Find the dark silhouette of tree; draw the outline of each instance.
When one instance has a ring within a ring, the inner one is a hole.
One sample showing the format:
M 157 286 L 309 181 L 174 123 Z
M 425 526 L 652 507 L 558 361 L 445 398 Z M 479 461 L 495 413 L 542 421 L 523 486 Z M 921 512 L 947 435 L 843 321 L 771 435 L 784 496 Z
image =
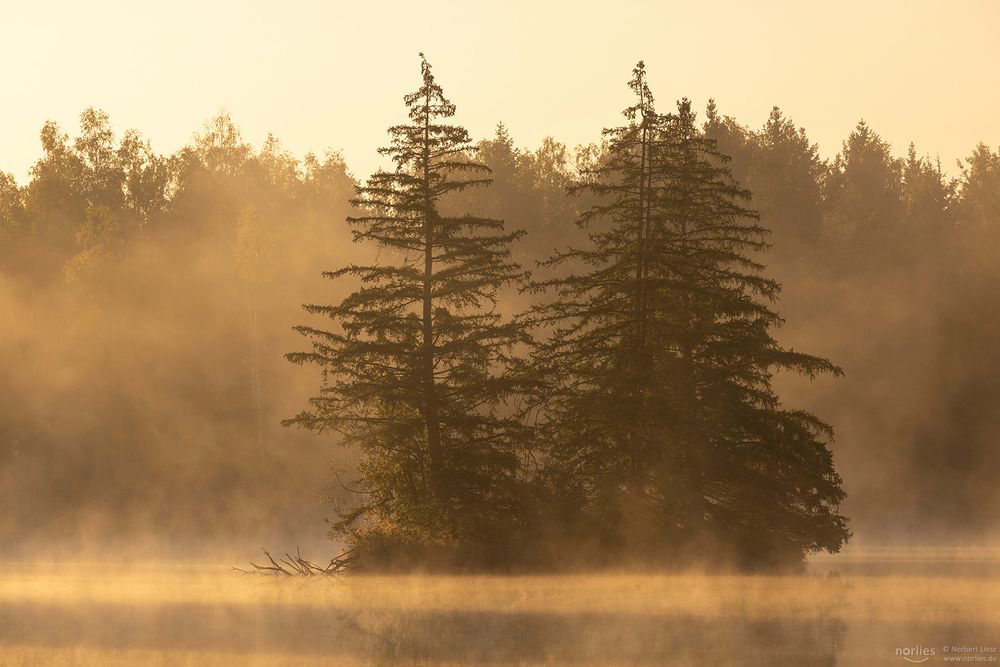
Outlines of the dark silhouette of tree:
M 13 176 L 0 171 L 0 267 L 6 267 L 14 257 L 16 247 L 20 240 L 27 232 L 27 218 L 25 213 L 23 193 Z
M 638 64 L 629 85 L 637 101 L 623 112 L 629 123 L 603 132 L 608 144 L 606 156 L 593 164 L 576 190 L 594 192 L 602 201 L 582 213 L 577 224 L 589 231 L 589 242 L 552 256 L 544 265 L 561 272 L 535 285 L 535 291 L 552 290 L 556 299 L 534 308 L 535 324 L 553 330 L 551 336 L 537 347 L 534 360 L 538 381 L 536 400 L 545 407 L 538 438 L 549 445 L 546 473 L 557 492 L 557 509 L 563 522 L 578 520 L 571 512 L 583 511 L 581 533 L 596 535 L 602 542 L 623 543 L 630 528 L 642 533 L 652 523 L 641 502 L 656 454 L 664 450 L 662 412 L 656 408 L 664 400 L 653 365 L 655 328 L 659 321 L 654 286 L 660 278 L 655 260 L 662 237 L 654 238 L 664 226 L 657 193 L 664 185 L 657 173 L 657 153 L 663 150 L 663 118 L 656 113 L 643 62 Z
M 962 170 L 960 207 L 961 211 L 960 216 L 962 225 L 967 228 L 988 230 L 994 233 L 1000 232 L 1000 148 L 994 153 L 985 143 L 980 143 L 966 160 L 964 165 L 960 164 Z
M 78 227 L 83 221 L 87 204 L 86 181 L 82 160 L 68 143 L 68 137 L 54 122 L 46 122 L 40 133 L 43 155 L 32 168 L 32 177 L 25 189 L 25 206 L 27 214 L 32 221 L 32 241 L 37 241 L 29 252 L 33 255 L 35 271 L 50 278 L 56 274 L 52 269 L 53 265 L 61 268 L 74 252 L 76 244 L 75 236 Z
M 840 369 L 826 360 L 783 348 L 771 334 L 783 321 L 773 307 L 781 287 L 765 275 L 759 254 L 766 248 L 767 230 L 758 223 L 758 213 L 746 207 L 751 193 L 737 184 L 726 167 L 727 157 L 719 152 L 713 141 L 698 132 L 688 101 L 682 100 L 669 128 L 672 144 L 663 170 L 668 179 L 668 249 L 663 261 L 668 280 L 663 293 L 675 320 L 675 331 L 660 343 L 675 352 L 666 358 L 675 380 L 668 424 L 673 444 L 682 454 L 671 463 L 685 472 L 689 495 L 682 503 L 688 531 L 696 542 L 704 535 L 731 548 L 743 563 L 781 563 L 818 550 L 837 551 L 848 536 L 846 521 L 837 511 L 844 496 L 828 447 L 833 430 L 811 413 L 785 408 L 771 386 L 773 372 L 782 370 L 814 377 L 822 373 L 842 374 Z
M 23 240 L 28 233 L 28 221 L 24 208 L 23 193 L 12 175 L 0 171 L 0 302 L 4 303 L 5 311 L 0 317 L 3 321 L 2 326 L 8 330 L 12 339 L 17 339 L 19 331 L 14 314 L 8 275 L 18 269 L 18 251 Z M 23 367 L 24 361 L 22 350 L 17 342 L 16 362 Z
M 128 131 L 118 143 L 106 113 L 88 108 L 80 115 L 80 135 L 72 141 L 53 122 L 46 123 L 41 132 L 43 156 L 33 167 L 31 180 L 23 194 L 25 216 L 34 222 L 23 239 L 39 277 L 64 278 L 70 283 L 102 278 L 104 270 L 120 263 L 123 248 L 164 210 L 169 173 L 166 160 L 156 155 L 136 131 Z M 62 270 L 62 276 L 52 270 L 56 265 Z
M 890 146 L 862 120 L 844 143 L 842 151 L 835 159 L 824 184 L 825 210 L 823 225 L 826 246 L 837 266 L 868 269 L 891 264 L 887 258 L 901 234 L 902 202 L 901 183 L 902 161 L 892 156 Z
M 747 182 L 750 170 L 758 149 L 757 140 L 754 133 L 730 116 L 722 116 L 714 99 L 710 99 L 706 108 L 706 119 L 702 127 L 705 136 L 716 143 L 720 152 L 729 158 L 728 163 L 729 169 L 734 179 L 738 182 L 743 183 Z
M 567 225 L 578 215 L 574 200 L 566 196 L 566 190 L 573 180 L 569 151 L 565 145 L 547 136 L 537 150 L 520 149 L 515 146 L 505 126 L 501 122 L 493 138 L 477 143 L 476 158 L 491 169 L 492 186 L 486 191 L 470 190 L 450 196 L 445 204 L 447 209 L 466 210 L 473 206 L 484 214 L 504 220 L 516 220 L 526 234 L 514 247 L 515 258 L 529 265 L 546 258 L 557 248 L 566 243 Z
M 822 197 L 821 184 L 827 168 L 819 156 L 817 146 L 809 141 L 804 129 L 797 127 L 775 106 L 762 130 L 756 133 L 757 146 L 749 168 L 746 183 L 753 192 L 755 207 L 759 210 L 762 222 L 772 233 L 773 252 L 782 260 L 803 257 L 814 262 L 822 234 Z
M 470 159 L 470 140 L 465 129 L 446 122 L 455 112 L 422 56 L 420 88 L 405 97 L 410 122 L 389 128 L 391 144 L 379 152 L 394 159 L 396 170 L 376 172 L 358 192 L 357 204 L 364 212 L 350 219 L 356 242 L 372 242 L 382 250 L 383 262 L 348 266 L 325 274 L 334 279 L 355 277 L 362 286 L 336 306 L 308 305 L 307 312 L 328 316 L 338 327 L 330 332 L 305 325 L 298 330 L 312 340 L 312 351 L 287 355 L 292 362 L 317 364 L 323 371 L 325 383 L 307 411 L 286 422 L 316 430 L 340 432 L 346 445 L 357 445 L 364 455 L 360 465 L 362 501 L 335 526 L 364 547 L 389 542 L 468 549 L 476 559 L 503 559 L 497 548 L 522 518 L 517 506 L 519 477 L 516 436 L 519 424 L 502 410 L 514 387 L 514 377 L 505 370 L 510 348 L 524 337 L 520 327 L 501 318 L 495 307 L 498 289 L 522 279 L 522 270 L 510 258 L 510 245 L 521 233 L 505 231 L 502 220 L 444 213 L 440 201 L 450 194 L 489 183 L 487 167 Z
M 547 411 L 544 437 L 552 441 L 547 474 L 578 503 L 587 532 L 597 531 L 604 540 L 658 559 L 677 557 L 686 546 L 702 552 L 710 542 L 724 543 L 744 561 L 780 562 L 820 549 L 836 551 L 847 537 L 846 520 L 836 512 L 843 493 L 827 447 L 830 429 L 810 413 L 784 409 L 771 388 L 771 373 L 778 368 L 812 375 L 840 370 L 827 361 L 781 348 L 769 332 L 782 321 L 769 305 L 777 296 L 779 285 L 762 275 L 763 266 L 754 258 L 767 246 L 756 213 L 743 206 L 750 193 L 736 185 L 714 143 L 696 128 L 688 101 L 680 102 L 676 116 L 656 113 L 641 62 L 629 82 L 637 101 L 624 112 L 629 124 L 606 131 L 608 155 L 578 188 L 601 197 L 600 202 L 581 216 L 579 223 L 590 228 L 590 245 L 553 256 L 548 266 L 571 263 L 587 270 L 542 281 L 537 289 L 553 289 L 558 299 L 535 309 L 537 322 L 556 327 L 552 338 L 538 347 L 535 360 L 545 379 L 538 394 Z
M 943 174 L 940 163 L 918 155 L 915 145 L 911 143 L 908 150 L 907 157 L 902 166 L 902 225 L 905 233 L 901 235 L 900 250 L 907 254 L 911 262 L 918 262 L 924 266 L 930 266 L 937 262 L 951 263 L 955 257 L 944 249 L 954 245 L 955 236 L 957 183 Z M 939 253 L 927 253 L 934 248 L 938 249 Z

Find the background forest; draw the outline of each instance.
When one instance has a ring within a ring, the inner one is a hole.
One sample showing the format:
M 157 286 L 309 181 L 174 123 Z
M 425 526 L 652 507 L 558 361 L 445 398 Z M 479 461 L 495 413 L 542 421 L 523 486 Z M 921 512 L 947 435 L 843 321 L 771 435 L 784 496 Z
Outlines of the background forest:
M 315 374 L 285 362 L 283 354 L 303 346 L 292 327 L 303 320 L 300 303 L 329 303 L 342 296 L 319 274 L 375 252 L 352 244 L 346 224 L 357 181 L 338 153 L 295 159 L 272 137 L 258 148 L 245 144 L 234 121 L 224 114 L 208 121 L 185 149 L 160 156 L 138 132 L 117 133 L 105 113 L 88 108 L 72 136 L 50 122 L 40 130 L 42 152 L 26 183 L 0 175 L 0 456 L 0 548 L 6 555 L 56 543 L 68 550 L 101 543 L 157 551 L 227 544 L 281 544 L 322 533 L 323 495 L 343 500 L 354 462 L 328 439 L 279 426 L 314 392 Z M 832 359 L 845 370 L 843 380 L 777 377 L 777 390 L 788 402 L 816 412 L 838 428 L 834 454 L 849 497 L 844 507 L 859 542 L 919 536 L 922 541 L 983 539 L 1000 501 L 993 492 L 1000 422 L 992 408 L 1000 399 L 995 333 L 1000 323 L 1000 268 L 995 260 L 1000 236 L 1000 152 L 981 144 L 950 171 L 911 145 L 903 157 L 861 121 L 834 157 L 822 157 L 805 132 L 776 108 L 763 128 L 747 128 L 709 103 L 699 124 L 725 155 L 736 181 L 750 189 L 773 247 L 763 260 L 784 288 L 778 309 L 788 324 L 777 333 L 782 343 Z M 527 233 L 513 242 L 515 257 L 528 268 L 580 234 L 573 223 L 588 202 L 565 192 L 605 151 L 601 143 L 570 148 L 551 138 L 535 149 L 521 148 L 501 125 L 495 136 L 478 142 L 478 158 L 492 169 L 493 186 L 476 193 L 477 211 Z M 510 311 L 526 306 L 527 296 L 510 294 Z

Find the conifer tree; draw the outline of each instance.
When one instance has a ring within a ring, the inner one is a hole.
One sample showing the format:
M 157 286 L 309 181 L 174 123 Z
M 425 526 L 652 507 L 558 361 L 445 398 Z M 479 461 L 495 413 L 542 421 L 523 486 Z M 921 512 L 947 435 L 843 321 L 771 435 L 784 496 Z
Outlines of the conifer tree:
M 333 279 L 354 278 L 362 285 L 336 306 L 307 305 L 307 312 L 328 316 L 337 326 L 329 331 L 306 326 L 298 329 L 312 341 L 312 351 L 287 355 L 292 362 L 317 364 L 325 381 L 307 411 L 286 422 L 321 431 L 336 431 L 362 452 L 361 483 L 364 501 L 344 516 L 335 529 L 368 546 L 402 543 L 459 548 L 502 558 L 496 545 L 522 518 L 517 510 L 518 460 L 515 450 L 517 423 L 503 411 L 513 388 L 512 375 L 506 371 L 510 348 L 523 337 L 519 326 L 503 319 L 496 309 L 498 289 L 522 279 L 522 269 L 510 259 L 510 245 L 521 233 L 505 231 L 502 220 L 444 213 L 441 202 L 450 194 L 489 183 L 488 168 L 469 158 L 471 147 L 467 130 L 447 122 L 455 113 L 421 53 L 421 86 L 405 98 L 410 121 L 390 128 L 391 145 L 379 151 L 394 160 L 396 170 L 376 172 L 359 191 L 354 203 L 363 213 L 349 219 L 356 242 L 370 242 L 379 248 L 384 261 L 366 265 L 352 265 L 324 274 Z
M 759 225 L 757 213 L 747 207 L 751 193 L 735 183 L 714 143 L 697 130 L 689 101 L 682 100 L 668 127 L 670 149 L 663 165 L 668 226 L 661 260 L 666 281 L 663 288 L 664 308 L 675 325 L 661 345 L 671 350 L 665 369 L 674 394 L 667 407 L 673 466 L 685 483 L 681 505 L 686 537 L 697 541 L 706 536 L 736 550 L 740 562 L 779 562 L 821 549 L 836 551 L 847 537 L 846 521 L 837 510 L 844 495 L 827 446 L 833 430 L 808 412 L 785 408 L 771 386 L 772 373 L 778 369 L 813 376 L 823 373 L 841 374 L 841 370 L 827 360 L 783 348 L 771 334 L 783 321 L 774 308 L 781 285 L 764 275 L 765 266 L 758 259 L 767 246 L 766 229 Z
M 623 111 L 628 124 L 604 132 L 609 150 L 574 190 L 592 192 L 602 200 L 579 217 L 578 225 L 589 230 L 589 243 L 555 255 L 543 265 L 552 268 L 570 266 L 584 272 L 558 275 L 535 285 L 536 291 L 553 290 L 557 298 L 534 309 L 535 324 L 552 328 L 552 336 L 537 347 L 534 362 L 540 381 L 536 398 L 545 408 L 539 435 L 541 442 L 550 442 L 548 471 L 567 511 L 583 508 L 586 519 L 580 531 L 607 539 L 624 540 L 627 524 L 644 533 L 651 518 L 641 516 L 648 477 L 657 452 L 665 451 L 663 413 L 654 407 L 664 399 L 655 372 L 655 328 L 659 321 L 654 287 L 659 278 L 654 272 L 658 233 L 665 225 L 656 190 L 663 185 L 657 172 L 657 156 L 664 148 L 664 119 L 656 113 L 643 62 L 638 63 L 629 86 L 637 102 Z
M 821 183 L 827 167 L 819 155 L 818 146 L 810 141 L 803 128 L 797 128 L 791 119 L 784 115 L 778 107 L 774 107 L 762 129 L 755 134 L 756 147 L 748 172 L 746 184 L 753 190 L 755 208 L 760 211 L 762 220 L 773 235 L 770 240 L 775 246 L 769 251 L 784 260 L 797 259 L 815 263 L 815 257 L 811 251 L 818 247 L 822 232 L 822 198 Z M 723 149 L 719 143 L 717 149 Z
M 877 271 L 892 265 L 887 259 L 898 245 L 901 234 L 904 209 L 902 194 L 902 161 L 892 155 L 891 147 L 862 120 L 843 143 L 842 151 L 834 160 L 824 182 L 824 210 L 823 222 L 824 238 L 829 257 L 838 268 Z
M 559 487 L 573 492 L 568 512 L 578 511 L 585 533 L 597 528 L 604 541 L 657 559 L 715 542 L 743 549 L 740 560 L 776 560 L 823 548 L 836 550 L 846 537 L 845 521 L 836 511 L 843 494 L 827 448 L 828 427 L 809 413 L 783 409 L 769 382 L 776 367 L 811 374 L 840 371 L 828 361 L 782 349 L 769 333 L 782 320 L 769 306 L 780 289 L 754 257 L 767 247 L 755 212 L 744 206 L 750 194 L 734 183 L 715 144 L 696 129 L 689 102 L 682 101 L 675 116 L 656 113 L 641 62 L 629 84 L 638 101 L 626 110 L 627 125 L 606 131 L 609 153 L 578 188 L 602 199 L 578 221 L 590 229 L 590 245 L 554 256 L 548 265 L 570 264 L 582 272 L 538 283 L 538 289 L 553 289 L 559 298 L 534 310 L 539 322 L 553 326 L 553 336 L 536 350 L 535 361 L 546 379 L 538 399 L 545 407 L 544 429 L 551 444 L 546 472 Z
M 961 181 L 960 216 L 963 225 L 972 229 L 983 230 L 995 233 L 1000 227 L 1000 146 L 995 152 L 984 143 L 979 143 L 971 155 L 959 164 L 962 172 Z

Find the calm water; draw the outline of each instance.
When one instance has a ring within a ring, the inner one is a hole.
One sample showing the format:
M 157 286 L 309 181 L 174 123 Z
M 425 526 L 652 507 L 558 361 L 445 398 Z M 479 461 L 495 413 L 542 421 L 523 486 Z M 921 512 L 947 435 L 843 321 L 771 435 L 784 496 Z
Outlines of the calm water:
M 907 665 L 897 648 L 925 664 L 940 664 L 964 647 L 957 655 L 978 658 L 965 664 L 995 664 L 1000 654 L 987 650 L 1000 645 L 1000 551 L 985 549 L 854 550 L 838 557 L 813 560 L 808 575 L 779 577 L 695 575 L 613 575 L 515 577 L 413 576 L 280 580 L 234 574 L 225 566 L 129 566 L 5 564 L 0 572 L 0 665 L 511 665 Z

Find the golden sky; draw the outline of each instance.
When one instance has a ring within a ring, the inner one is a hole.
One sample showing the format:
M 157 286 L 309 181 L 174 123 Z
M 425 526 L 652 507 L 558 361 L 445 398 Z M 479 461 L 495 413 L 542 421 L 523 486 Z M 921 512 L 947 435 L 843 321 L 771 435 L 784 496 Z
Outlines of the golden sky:
M 699 110 L 714 96 L 721 111 L 755 127 L 763 123 L 772 105 L 779 104 L 830 157 L 862 116 L 902 154 L 912 139 L 920 152 L 939 156 L 949 169 L 979 141 L 1000 145 L 1000 0 L 787 2 L 640 2 L 628 1 L 377 2 L 129 1 L 28 2 L 0 0 L 0 101 L 0 169 L 14 172 L 22 183 L 39 152 L 38 131 L 47 118 L 74 130 L 79 112 L 89 105 L 107 110 L 117 130 L 135 127 L 148 136 L 158 151 L 170 152 L 183 145 L 207 118 L 226 108 L 256 146 L 272 131 L 293 154 L 341 148 L 354 172 L 364 176 L 380 163 L 374 149 L 385 142 L 385 127 L 404 119 L 401 96 L 417 86 L 419 50 L 425 51 L 447 93 L 458 106 L 458 119 L 477 137 L 488 136 L 502 119 L 519 145 L 536 146 L 546 134 L 572 145 L 593 142 L 629 101 L 624 85 L 636 60 L 645 59 L 661 109 L 680 96 L 690 96 Z

